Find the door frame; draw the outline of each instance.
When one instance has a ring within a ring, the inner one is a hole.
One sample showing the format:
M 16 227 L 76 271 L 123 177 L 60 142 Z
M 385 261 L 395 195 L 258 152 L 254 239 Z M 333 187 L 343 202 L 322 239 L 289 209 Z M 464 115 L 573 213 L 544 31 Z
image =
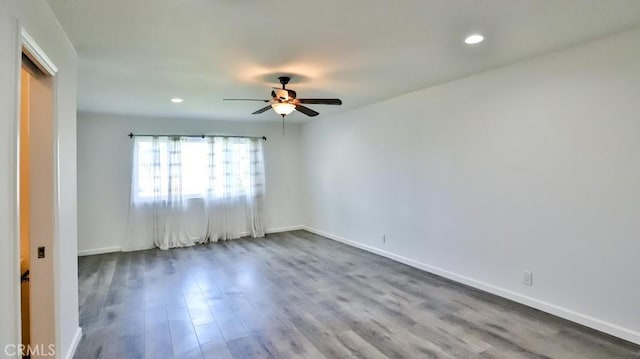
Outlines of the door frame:
M 52 82 L 52 99 L 53 103 L 52 124 L 53 147 L 52 151 L 53 183 L 53 228 L 51 248 L 47 250 L 53 264 L 52 273 L 54 292 L 53 302 L 54 333 L 56 352 L 56 357 L 64 354 L 58 352 L 59 344 L 59 327 L 60 319 L 57 304 L 57 298 L 59 298 L 59 289 L 57 284 L 58 270 L 59 215 L 60 211 L 59 180 L 58 93 L 58 69 L 56 65 L 23 26 L 17 20 L 17 39 L 15 51 L 16 58 L 15 69 L 16 76 L 14 129 L 15 171 L 13 194 L 15 227 L 14 248 L 14 283 L 16 323 L 15 322 L 17 344 L 22 343 L 21 287 L 20 254 L 21 233 L 20 228 L 20 132 L 21 110 L 21 82 L 22 54 L 26 56 L 46 75 L 50 77 Z

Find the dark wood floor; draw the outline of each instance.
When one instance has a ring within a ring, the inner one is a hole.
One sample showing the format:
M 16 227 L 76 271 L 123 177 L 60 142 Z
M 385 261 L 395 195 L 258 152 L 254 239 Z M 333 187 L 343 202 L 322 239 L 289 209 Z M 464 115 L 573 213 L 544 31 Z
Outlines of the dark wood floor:
M 511 358 L 638 358 L 639 347 L 537 311 L 303 231 L 268 235 L 266 239 L 245 239 L 167 251 L 154 250 L 83 257 L 79 260 L 80 316 L 84 335 L 75 358 L 181 358 Z

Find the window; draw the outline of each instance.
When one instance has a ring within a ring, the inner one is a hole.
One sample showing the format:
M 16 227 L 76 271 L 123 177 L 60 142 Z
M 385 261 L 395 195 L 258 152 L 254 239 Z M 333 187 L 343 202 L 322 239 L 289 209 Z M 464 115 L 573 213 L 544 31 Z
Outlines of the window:
M 133 184 L 132 189 L 134 202 L 146 202 L 171 198 L 201 198 L 210 197 L 215 198 L 243 196 L 247 193 L 251 185 L 251 139 L 218 137 L 206 138 L 178 138 L 160 136 L 156 137 L 137 137 L 134 146 Z

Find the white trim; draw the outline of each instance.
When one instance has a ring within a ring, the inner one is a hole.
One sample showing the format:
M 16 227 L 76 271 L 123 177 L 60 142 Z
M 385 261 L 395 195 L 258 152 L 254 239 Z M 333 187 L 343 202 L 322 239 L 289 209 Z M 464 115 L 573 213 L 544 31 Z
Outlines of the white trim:
M 78 250 L 78 256 L 86 256 L 102 254 L 118 252 L 125 252 L 145 250 L 152 249 L 156 246 L 148 246 L 125 249 L 121 246 L 114 246 L 110 247 L 82 250 Z M 295 226 L 288 226 L 271 228 L 266 230 L 266 234 L 285 232 L 300 230 L 306 229 L 303 225 L 297 225 Z M 250 236 L 250 232 L 243 232 L 239 235 L 242 237 Z
M 122 248 L 121 252 L 128 252 L 139 251 L 148 250 L 152 249 L 157 248 L 154 243 L 154 245 L 129 248 Z
M 50 76 L 52 85 L 52 112 L 52 134 L 51 132 L 53 146 L 52 150 L 53 160 L 52 166 L 53 174 L 53 229 L 53 233 L 51 241 L 51 250 L 54 287 L 54 325 L 55 329 L 54 337 L 58 347 L 62 347 L 62 342 L 63 322 L 60 311 L 60 286 L 56 284 L 60 282 L 61 255 L 60 250 L 61 229 L 60 218 L 60 214 L 62 211 L 61 201 L 62 203 L 61 192 L 59 147 L 60 143 L 59 122 L 59 83 L 57 73 L 57 68 L 32 38 L 30 46 L 35 47 L 38 53 L 35 64 L 44 72 Z M 27 33 L 22 28 L 23 44 L 23 50 L 29 50 L 25 46 L 24 37 Z
M 420 262 L 371 246 L 360 243 L 310 227 L 304 225 L 304 230 L 369 252 L 377 254 L 396 261 L 443 277 L 481 290 L 534 308 L 597 330 L 623 339 L 640 345 L 640 333 L 569 309 L 521 294 L 487 283 L 468 277 L 437 267 Z
M 22 26 L 18 25 L 18 59 L 19 65 L 18 74 L 21 74 L 22 58 L 23 54 L 29 58 L 43 73 L 51 78 L 52 86 L 52 134 L 51 132 L 53 146 L 52 151 L 52 169 L 53 181 L 52 185 L 53 205 L 53 229 L 52 240 L 49 251 L 52 258 L 53 271 L 51 280 L 57 284 L 59 276 L 60 260 L 58 253 L 60 234 L 59 235 L 60 225 L 59 216 L 61 211 L 59 159 L 58 92 L 59 94 L 57 75 L 58 69 L 42 48 L 37 43 Z M 60 337 L 61 335 L 61 320 L 58 306 L 60 297 L 59 286 L 54 285 L 53 292 L 54 339 L 58 347 L 61 347 Z M 19 219 L 19 157 L 20 151 L 18 147 L 16 161 L 18 161 L 17 172 L 18 189 L 17 206 L 17 216 Z M 21 78 L 17 85 L 18 109 L 20 109 L 21 89 Z M 18 145 L 20 141 L 20 127 L 21 115 L 17 110 L 16 122 L 18 125 Z M 16 240 L 20 243 L 20 234 Z M 21 319 L 19 315 L 19 323 Z
M 22 50 L 24 51 L 25 55 L 31 59 L 37 67 L 50 76 L 53 77 L 58 73 L 58 69 L 44 51 L 22 26 L 20 28 L 20 34 L 22 46 Z
M 21 239 L 20 226 L 20 167 L 20 157 L 21 85 L 22 54 L 26 55 L 42 72 L 52 78 L 53 104 L 52 122 L 53 158 L 53 198 L 54 202 L 53 209 L 53 237 L 49 252 L 52 257 L 53 268 L 52 279 L 56 284 L 58 277 L 59 260 L 57 253 L 59 238 L 59 216 L 60 210 L 58 152 L 58 85 L 57 76 L 58 68 L 37 43 L 21 25 L 19 21 L 16 21 L 17 36 L 16 57 L 16 91 L 14 132 L 16 136 L 14 163 L 12 167 L 16 169 L 15 182 L 13 186 L 15 193 L 14 219 L 16 219 L 15 226 L 15 252 L 17 275 L 15 275 L 16 281 L 16 313 L 21 313 L 20 257 L 20 243 Z M 61 321 L 58 304 L 59 294 L 59 287 L 54 285 L 53 301 L 54 319 L 53 327 L 55 344 L 60 347 L 60 325 Z M 18 342 L 22 341 L 21 315 L 16 315 L 16 323 Z
M 76 331 L 66 355 L 65 354 L 65 359 L 73 359 L 79 343 L 82 337 L 82 327 L 77 327 Z
M 16 53 L 15 69 L 15 80 L 14 119 L 14 126 L 13 161 L 10 167 L 16 169 L 11 187 L 13 191 L 12 195 L 14 202 L 13 211 L 12 215 L 15 222 L 11 231 L 14 237 L 14 271 L 13 275 L 14 281 L 14 313 L 16 313 L 14 318 L 16 322 L 14 327 L 15 331 L 13 339 L 15 343 L 22 343 L 21 290 L 21 266 L 20 259 L 21 255 L 20 208 L 20 143 L 21 97 L 22 39 L 20 35 L 21 29 L 20 23 L 16 19 L 15 24 Z
M 110 253 L 117 252 L 121 252 L 123 247 L 119 246 L 112 246 L 114 247 L 109 247 L 93 249 L 85 250 L 78 250 L 78 256 L 85 256 Z
M 300 230 L 301 230 L 305 229 L 303 225 L 298 225 L 294 226 L 288 226 L 271 228 L 266 230 L 266 234 L 285 232 Z

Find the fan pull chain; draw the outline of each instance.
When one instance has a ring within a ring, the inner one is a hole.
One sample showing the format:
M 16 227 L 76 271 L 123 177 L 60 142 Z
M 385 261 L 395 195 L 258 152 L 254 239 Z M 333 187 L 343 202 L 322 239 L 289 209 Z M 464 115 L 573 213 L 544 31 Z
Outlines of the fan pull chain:
M 284 114 L 280 115 L 282 116 L 282 133 L 284 137 L 285 134 L 285 123 L 284 118 L 285 120 L 285 116 Z

